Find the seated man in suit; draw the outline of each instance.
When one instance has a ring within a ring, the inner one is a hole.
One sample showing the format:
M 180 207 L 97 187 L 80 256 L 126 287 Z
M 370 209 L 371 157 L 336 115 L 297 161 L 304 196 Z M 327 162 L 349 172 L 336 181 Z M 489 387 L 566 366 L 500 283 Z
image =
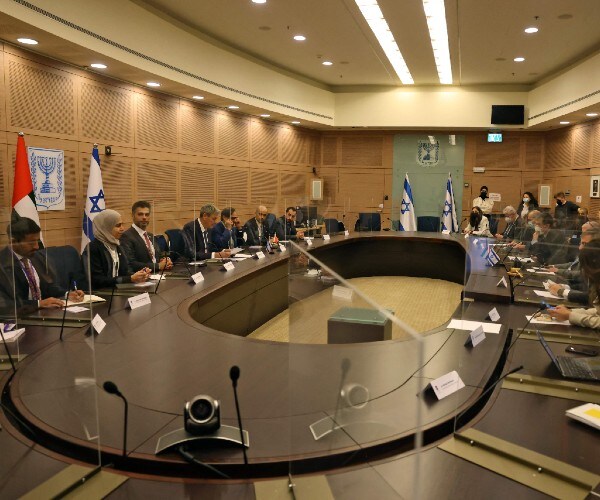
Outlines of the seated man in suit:
M 527 213 L 527 220 L 515 230 L 514 240 L 510 243 L 518 250 L 522 250 L 528 248 L 535 232 L 535 221 L 541 217 L 541 212 L 537 210 L 533 210 Z
M 199 216 L 196 220 L 186 223 L 183 228 L 182 235 L 184 240 L 186 257 L 192 260 L 205 260 L 210 258 L 221 257 L 225 258 L 230 256 L 229 249 L 223 250 L 213 243 L 212 234 L 213 227 L 217 224 L 219 218 L 220 210 L 210 203 L 201 207 Z
M 270 236 L 268 228 L 265 222 L 268 212 L 267 207 L 262 205 L 256 208 L 255 217 L 247 221 L 244 226 L 243 229 L 247 236 L 246 243 L 251 246 L 265 246 Z
M 8 226 L 7 231 L 11 239 L 10 245 L 0 251 L 0 294 L 4 308 L 15 302 L 19 308 L 24 307 L 28 309 L 47 308 L 61 308 L 64 304 L 64 298 L 67 291 L 56 283 L 39 253 L 40 227 L 32 219 L 21 217 Z M 70 291 L 68 297 L 70 301 L 79 302 L 83 299 L 84 293 L 80 290 Z
M 225 248 L 234 248 L 245 245 L 244 244 L 241 222 L 233 206 L 222 209 L 221 216 L 221 221 L 214 226 L 212 230 L 212 241 L 216 248 L 222 249 Z
M 506 241 L 510 241 L 515 239 L 515 235 L 517 231 L 518 225 L 518 215 L 516 210 L 512 206 L 508 205 L 503 209 L 503 213 L 505 218 L 506 226 L 502 234 L 498 233 L 494 235 L 496 239 Z
M 564 258 L 566 247 L 566 239 L 562 231 L 552 228 L 554 220 L 551 214 L 544 212 L 539 218 L 535 220 L 535 232 L 532 238 L 530 249 L 531 255 L 537 258 L 537 261 L 542 264 L 550 262 L 564 262 Z
M 136 201 L 132 207 L 132 226 L 123 233 L 120 241 L 122 250 L 124 251 L 131 269 L 135 271 L 146 268 L 150 268 L 155 272 L 158 270 L 167 270 L 171 269 L 173 264 L 168 257 L 164 257 L 157 260 L 156 251 L 154 244 L 154 235 L 147 230 L 150 221 L 151 209 L 150 203 L 146 201 Z
M 276 221 L 275 228 L 276 235 L 279 240 L 287 240 L 304 239 L 304 232 L 301 230 L 296 230 L 295 224 L 297 215 L 296 208 L 291 206 L 286 209 L 286 213 Z

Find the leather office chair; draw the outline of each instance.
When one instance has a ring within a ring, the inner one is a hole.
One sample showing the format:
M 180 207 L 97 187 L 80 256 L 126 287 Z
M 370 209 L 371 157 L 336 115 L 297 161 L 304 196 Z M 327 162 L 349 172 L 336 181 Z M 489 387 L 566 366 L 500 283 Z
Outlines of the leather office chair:
M 74 283 L 68 281 L 70 278 L 77 283 L 77 287 L 82 290 L 86 290 L 88 282 L 79 251 L 69 244 L 64 246 L 47 247 L 39 251 L 45 257 L 49 269 L 55 277 L 59 285 L 65 289 L 70 289 Z
M 334 233 L 336 233 L 340 231 L 339 226 L 340 224 L 338 220 L 334 218 L 324 218 L 323 221 L 325 228 L 325 233 L 329 234 Z
M 265 223 L 267 226 L 269 234 L 271 235 L 275 234 L 275 227 L 277 219 L 276 215 L 272 213 L 268 213 L 265 219 Z
M 494 215 L 490 214 L 489 214 L 485 216 L 488 218 L 490 231 L 494 236 L 498 231 L 499 220 Z
M 163 253 L 169 250 L 169 247 L 168 242 L 165 236 L 161 234 L 154 236 L 154 241 L 153 243 L 155 247 L 155 251 L 161 253 Z
M 166 236 L 167 236 L 169 244 L 169 249 L 172 253 L 171 258 L 173 261 L 178 260 L 184 256 L 185 250 L 185 245 L 181 229 L 168 229 L 164 231 Z
M 417 216 L 417 231 L 430 232 L 440 232 L 440 218 L 436 216 Z
M 355 225 L 355 231 L 381 231 L 381 217 L 379 213 L 359 213 L 359 217 Z

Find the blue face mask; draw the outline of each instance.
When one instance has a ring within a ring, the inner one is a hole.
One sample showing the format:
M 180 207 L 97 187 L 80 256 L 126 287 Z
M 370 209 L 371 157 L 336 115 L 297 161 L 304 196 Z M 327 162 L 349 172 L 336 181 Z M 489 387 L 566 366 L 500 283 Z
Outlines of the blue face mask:
M 530 199 L 528 198 L 523 198 L 523 202 L 525 203 L 529 203 L 530 201 Z

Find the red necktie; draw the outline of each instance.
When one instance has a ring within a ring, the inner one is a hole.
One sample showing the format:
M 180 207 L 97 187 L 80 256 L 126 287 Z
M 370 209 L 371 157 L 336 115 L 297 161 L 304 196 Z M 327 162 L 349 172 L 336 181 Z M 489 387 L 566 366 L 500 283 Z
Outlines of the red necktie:
M 35 278 L 35 275 L 31 266 L 29 259 L 25 258 L 21 259 L 25 273 L 29 286 L 31 293 L 32 300 L 41 300 L 41 293 Z
M 151 260 L 154 260 L 154 255 L 149 237 L 148 238 L 147 232 L 144 232 L 143 235 L 147 249 L 149 256 Z

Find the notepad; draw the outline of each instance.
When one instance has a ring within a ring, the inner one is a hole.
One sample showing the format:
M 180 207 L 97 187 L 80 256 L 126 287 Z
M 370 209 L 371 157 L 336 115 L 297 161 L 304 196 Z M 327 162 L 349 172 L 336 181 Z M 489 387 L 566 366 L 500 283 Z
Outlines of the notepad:
M 573 419 L 591 426 L 596 429 L 600 430 L 600 405 L 591 403 L 586 403 L 586 404 L 570 409 L 565 412 L 566 416 Z
M 461 330 L 471 331 L 475 330 L 478 326 L 482 326 L 485 333 L 499 334 L 502 325 L 500 324 L 484 322 L 471 321 L 455 319 L 452 319 L 446 328 L 451 328 Z
M 21 329 L 16 329 L 4 332 L 3 331 L 4 340 L 8 343 L 14 342 L 15 341 L 25 332 L 25 328 L 19 328 Z
M 85 304 L 92 303 L 101 302 L 105 302 L 107 301 L 103 298 L 95 295 L 90 295 L 86 294 L 85 296 L 84 294 L 83 300 L 79 302 L 74 302 L 69 300 L 66 305 L 67 307 Z

